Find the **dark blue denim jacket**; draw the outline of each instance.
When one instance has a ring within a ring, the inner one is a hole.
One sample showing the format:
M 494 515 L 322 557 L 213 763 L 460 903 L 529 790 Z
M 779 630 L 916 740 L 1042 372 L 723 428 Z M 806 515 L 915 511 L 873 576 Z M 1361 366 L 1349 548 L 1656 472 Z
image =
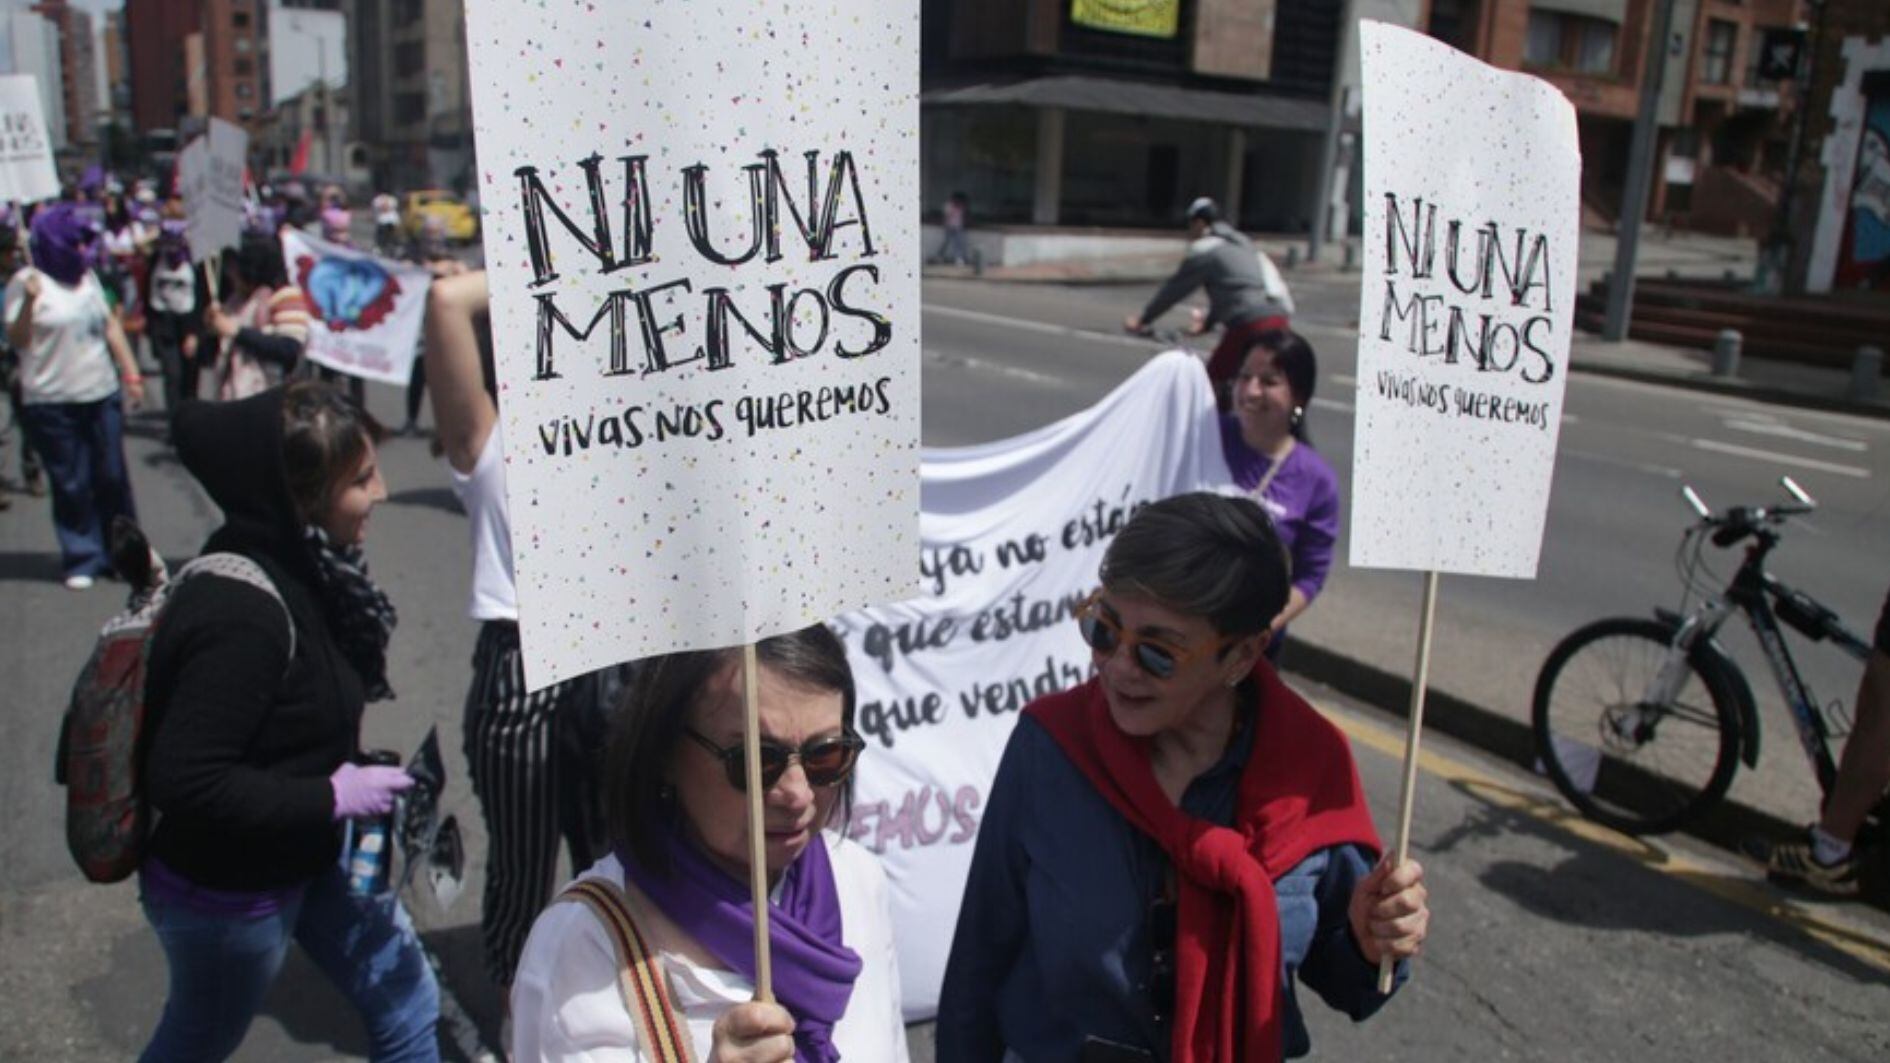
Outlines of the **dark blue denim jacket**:
M 937 1057 L 940 1063 L 990 1063 L 1011 1052 L 1031 1063 L 1078 1061 L 1087 1036 L 1147 1049 L 1163 1062 L 1170 1058 L 1169 1031 L 1148 991 L 1154 956 L 1147 915 L 1152 904 L 1165 893 L 1169 861 L 1154 840 L 1134 828 L 1094 789 L 1041 726 L 1025 716 L 1009 741 L 986 806 L 943 986 L 937 1025 Z M 1348 926 L 1347 908 L 1354 886 L 1370 869 L 1371 853 L 1349 844 L 1316 852 L 1276 882 L 1283 956 L 1283 1045 L 1286 1057 L 1305 1055 L 1311 1047 L 1296 997 L 1300 983 L 1355 1020 L 1369 1017 L 1388 998 L 1376 992 L 1376 970 L 1361 955 Z M 1240 774 L 1253 749 L 1254 729 L 1249 711 L 1225 757 L 1186 789 L 1181 808 L 1192 815 L 1227 827 L 1233 822 Z

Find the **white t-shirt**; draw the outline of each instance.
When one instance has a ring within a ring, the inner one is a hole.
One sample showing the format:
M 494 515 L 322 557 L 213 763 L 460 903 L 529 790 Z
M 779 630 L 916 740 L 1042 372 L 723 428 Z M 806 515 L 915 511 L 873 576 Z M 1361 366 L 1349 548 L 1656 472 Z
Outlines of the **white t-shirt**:
M 447 463 L 453 489 L 469 518 L 473 555 L 473 569 L 469 614 L 475 620 L 517 620 L 518 613 L 504 464 L 504 450 L 499 425 L 496 419 L 471 473 L 464 475 Z
M 31 341 L 19 353 L 22 399 L 28 405 L 95 402 L 112 396 L 120 389 L 117 371 L 105 339 L 110 312 L 100 284 L 88 270 L 77 287 L 67 287 L 29 266 L 20 270 L 5 287 L 4 316 L 8 328 L 17 320 L 24 306 L 26 277 L 38 272 L 42 287 L 34 308 Z
M 619 961 L 608 931 L 587 906 L 574 903 L 552 903 L 538 916 L 525 946 L 512 988 L 513 1054 L 514 1061 L 565 1060 L 629 1063 L 646 1059 L 619 987 Z M 905 1063 L 909 1058 L 901 1006 L 895 944 L 885 876 L 876 858 L 861 845 L 828 831 L 820 837 L 829 848 L 847 946 L 858 953 L 864 963 L 846 1011 L 833 1030 L 833 1042 L 843 1060 L 871 1063 Z M 698 1059 L 710 1058 L 714 1021 L 731 1006 L 753 1000 L 754 984 L 735 972 L 704 966 L 668 951 L 657 953 L 668 980 L 672 999 L 687 1028 Z M 608 856 L 582 875 L 623 885 L 623 869 L 615 856 Z

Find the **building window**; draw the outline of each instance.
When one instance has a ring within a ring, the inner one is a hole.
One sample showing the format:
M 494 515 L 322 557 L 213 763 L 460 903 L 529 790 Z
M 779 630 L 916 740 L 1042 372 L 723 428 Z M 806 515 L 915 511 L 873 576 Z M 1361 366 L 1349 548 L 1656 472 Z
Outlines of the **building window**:
M 1556 12 L 1532 10 L 1529 15 L 1525 44 L 1524 61 L 1527 66 L 1546 67 L 1558 65 L 1562 50 L 1562 30 L 1563 16 Z
M 1531 10 L 1525 40 L 1524 64 L 1532 67 L 1570 70 L 1585 74 L 1608 76 L 1615 74 L 1616 23 L 1603 19 L 1548 10 Z
M 234 62 L 234 72 L 240 76 L 248 76 L 252 74 L 254 65 L 252 60 L 248 58 L 237 58 Z
M 1612 23 L 1601 19 L 1582 18 L 1573 20 L 1579 23 L 1576 44 L 1574 68 L 1581 73 L 1604 75 L 1612 75 L 1615 69 L 1615 50 L 1616 26 Z
M 235 95 L 240 99 L 249 99 L 253 97 L 254 93 L 254 88 L 253 84 L 247 81 L 238 81 L 235 85 Z
M 232 16 L 232 25 L 238 29 L 247 29 L 250 24 L 250 14 L 246 11 L 239 10 L 234 12 Z
M 1710 19 L 1705 36 L 1701 80 L 1707 84 L 1730 84 L 1738 31 L 1738 25 L 1727 20 Z
M 395 100 L 395 123 L 400 124 L 411 124 L 424 121 L 426 114 L 426 98 L 424 92 L 400 93 Z
M 423 42 L 402 42 L 395 47 L 395 76 L 406 76 L 423 71 L 425 66 L 425 52 Z
M 423 17 L 423 5 L 422 0 L 396 0 L 394 25 L 401 27 L 413 24 Z

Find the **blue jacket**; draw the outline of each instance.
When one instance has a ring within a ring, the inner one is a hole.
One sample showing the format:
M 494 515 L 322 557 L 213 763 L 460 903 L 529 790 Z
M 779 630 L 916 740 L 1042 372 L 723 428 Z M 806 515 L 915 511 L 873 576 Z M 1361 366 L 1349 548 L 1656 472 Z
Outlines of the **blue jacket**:
M 987 802 L 941 994 L 936 1034 L 939 1063 L 1004 1060 L 1007 1050 L 1032 1063 L 1077 1061 L 1088 1036 L 1146 1049 L 1158 1060 L 1170 1059 L 1169 1031 L 1149 992 L 1155 950 L 1146 916 L 1166 888 L 1168 859 L 1154 840 L 1133 828 L 1089 783 L 1043 728 L 1025 715 L 1010 739 Z M 1376 993 L 1376 970 L 1357 950 L 1346 912 L 1355 885 L 1370 870 L 1369 853 L 1349 844 L 1318 851 L 1277 881 L 1283 964 L 1284 1055 L 1303 1056 L 1311 1047 L 1295 994 L 1302 983 L 1355 1020 L 1369 1017 L 1387 998 Z M 1183 795 L 1182 811 L 1221 825 L 1233 824 L 1239 777 L 1254 746 L 1252 714 L 1245 712 L 1240 730 L 1223 759 L 1194 781 Z

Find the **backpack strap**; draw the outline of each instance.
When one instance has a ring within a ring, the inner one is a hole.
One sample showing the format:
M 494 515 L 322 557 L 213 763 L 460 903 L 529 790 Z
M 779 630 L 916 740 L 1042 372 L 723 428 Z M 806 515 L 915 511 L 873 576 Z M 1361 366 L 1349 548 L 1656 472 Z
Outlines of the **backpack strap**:
M 619 962 L 619 986 L 626 1006 L 635 1023 L 645 1056 L 660 1063 L 693 1063 L 692 1044 L 686 1026 L 674 1008 L 661 964 L 635 923 L 627 896 L 616 884 L 594 878 L 575 882 L 565 890 L 559 900 L 585 904 L 604 926 L 612 939 Z
M 293 616 L 286 602 L 265 569 L 253 559 L 240 554 L 228 552 L 215 552 L 201 555 L 182 566 L 165 586 L 166 593 L 172 592 L 185 580 L 198 575 L 213 575 L 241 582 L 268 594 L 281 608 L 288 629 L 289 639 L 288 661 L 293 664 L 297 642 L 297 632 Z

